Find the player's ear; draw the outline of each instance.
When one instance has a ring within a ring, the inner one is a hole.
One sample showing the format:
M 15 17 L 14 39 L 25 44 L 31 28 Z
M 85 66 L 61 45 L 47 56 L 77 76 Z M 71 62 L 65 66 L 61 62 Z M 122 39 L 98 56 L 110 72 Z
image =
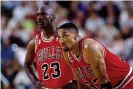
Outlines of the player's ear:
M 54 14 L 50 13 L 52 14 L 48 14 L 49 22 L 53 22 L 55 19 L 56 18 Z
M 76 40 L 78 36 L 78 33 L 76 32 L 74 32 L 74 39 Z
M 74 33 L 76 37 L 78 36 L 78 32 L 76 32 Z

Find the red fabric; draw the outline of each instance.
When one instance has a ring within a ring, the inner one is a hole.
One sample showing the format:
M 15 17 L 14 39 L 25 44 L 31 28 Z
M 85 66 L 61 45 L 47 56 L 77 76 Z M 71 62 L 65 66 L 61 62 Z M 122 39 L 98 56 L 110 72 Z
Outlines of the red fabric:
M 117 85 L 119 81 L 121 81 L 124 77 L 125 79 L 125 77 L 128 73 L 130 69 L 130 67 L 128 63 L 124 61 L 121 60 L 120 57 L 119 57 L 108 50 L 103 44 L 96 40 L 95 41 L 99 43 L 103 46 L 104 50 L 104 54 L 105 56 L 104 57 L 106 68 L 107 73 L 112 85 L 113 86 Z
M 104 50 L 104 55 L 105 55 L 104 57 L 106 68 L 107 73 L 112 85 L 113 86 L 117 85 L 119 81 L 121 81 L 128 73 L 130 69 L 130 68 L 129 64 L 123 61 L 117 56 L 109 51 L 107 48 L 102 45 L 103 44 L 99 42 L 95 40 L 95 41 L 99 43 L 103 46 Z M 71 62 L 73 66 L 76 71 L 78 70 L 77 74 L 78 73 L 79 74 L 81 81 L 85 83 L 86 82 L 88 82 L 96 87 L 99 87 L 99 83 L 97 82 L 98 83 L 93 83 L 92 80 L 94 80 L 96 77 L 94 75 L 90 75 L 93 74 L 92 69 L 91 71 L 90 65 L 89 65 L 85 62 L 85 58 L 84 60 L 82 56 L 82 51 L 84 44 L 83 46 L 83 41 L 86 39 L 91 39 L 87 37 L 86 37 L 80 40 L 80 51 L 81 57 L 80 59 L 76 59 L 72 53 L 69 53 L 70 59 Z M 89 85 L 86 84 L 90 89 L 90 85 L 88 84 Z M 80 73 L 79 71 L 80 69 Z
M 60 88 L 65 85 L 69 83 L 70 81 L 70 80 L 74 79 L 73 74 L 70 67 L 67 65 L 63 57 L 62 52 L 62 48 L 58 41 L 59 40 L 54 37 L 53 38 L 51 41 L 47 42 L 42 38 L 44 37 L 41 37 L 41 32 L 40 34 L 36 36 L 37 41 L 36 42 L 36 46 L 37 48 L 35 53 L 36 55 L 36 60 L 37 70 L 39 77 L 40 80 L 44 83 L 45 87 L 52 88 Z
M 133 79 L 123 88 L 124 89 L 133 89 Z
M 77 60 L 71 52 L 69 52 L 69 58 L 72 65 L 80 79 L 81 82 L 83 83 L 90 89 L 93 87 L 93 89 L 100 89 L 100 84 L 92 71 L 90 65 L 85 62 L 82 57 L 78 59 Z

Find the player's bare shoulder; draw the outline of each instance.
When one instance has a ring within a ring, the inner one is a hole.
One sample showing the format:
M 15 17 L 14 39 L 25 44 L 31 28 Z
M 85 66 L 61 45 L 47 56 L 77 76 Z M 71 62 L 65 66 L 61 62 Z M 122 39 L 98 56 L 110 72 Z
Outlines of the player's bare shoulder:
M 27 51 L 34 51 L 35 49 L 35 38 L 34 38 L 28 43 L 27 47 Z
M 102 46 L 98 41 L 92 39 L 86 38 L 88 39 L 83 40 L 83 45 L 82 49 L 83 51 L 83 55 L 84 59 L 88 60 L 90 63 L 91 61 L 94 62 L 94 57 L 96 60 L 96 62 L 98 61 L 97 58 L 101 58 L 99 59 L 103 58 L 104 52 L 104 50 Z M 88 57 L 89 55 L 89 59 Z M 92 59 L 93 59 L 93 60 L 92 61 Z M 96 64 L 97 64 L 98 63 L 96 63 Z
M 84 45 L 83 50 L 96 50 L 94 51 L 98 50 L 97 51 L 100 50 L 102 51 L 103 49 L 102 45 L 97 41 L 89 38 L 88 38 L 84 40 L 83 41 L 83 47 Z
M 28 43 L 27 48 L 27 50 L 25 58 L 25 63 L 32 64 L 32 63 L 34 60 L 35 54 L 34 49 L 35 51 L 35 39 L 33 39 Z

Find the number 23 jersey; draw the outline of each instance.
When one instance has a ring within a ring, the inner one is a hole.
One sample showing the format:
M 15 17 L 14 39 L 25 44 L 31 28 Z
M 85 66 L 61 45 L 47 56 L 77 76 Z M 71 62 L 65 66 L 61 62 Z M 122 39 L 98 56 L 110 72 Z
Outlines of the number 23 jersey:
M 63 57 L 62 52 L 62 48 L 57 38 L 56 38 L 52 36 L 51 38 L 47 39 L 43 37 L 43 32 L 39 33 L 41 34 L 36 35 L 35 46 L 35 53 L 36 65 L 39 78 L 39 80 L 41 80 L 44 84 L 45 87 L 52 88 L 60 88 L 65 85 L 69 83 L 74 77 L 72 73 L 71 69 L 66 63 Z

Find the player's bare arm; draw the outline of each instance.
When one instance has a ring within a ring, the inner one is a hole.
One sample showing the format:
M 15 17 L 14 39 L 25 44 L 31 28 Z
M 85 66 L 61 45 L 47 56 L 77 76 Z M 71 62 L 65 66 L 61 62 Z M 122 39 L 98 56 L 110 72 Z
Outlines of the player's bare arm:
M 33 85 L 34 83 L 37 89 L 38 87 L 38 89 L 42 87 L 42 84 L 38 79 L 35 74 L 33 70 L 32 65 L 34 61 L 35 53 L 34 55 L 35 50 L 34 52 L 35 48 L 35 39 L 32 40 L 28 43 L 27 50 L 26 54 L 25 59 L 24 67 L 26 72 L 28 76 L 31 80 L 33 83 Z
M 95 41 L 90 39 L 86 39 L 84 42 L 83 55 L 84 59 L 88 61 L 89 62 L 94 73 L 100 82 L 102 84 L 100 85 L 105 84 L 106 84 L 110 81 L 108 77 L 106 72 L 106 68 L 104 60 L 104 50 L 102 46 L 102 45 Z

